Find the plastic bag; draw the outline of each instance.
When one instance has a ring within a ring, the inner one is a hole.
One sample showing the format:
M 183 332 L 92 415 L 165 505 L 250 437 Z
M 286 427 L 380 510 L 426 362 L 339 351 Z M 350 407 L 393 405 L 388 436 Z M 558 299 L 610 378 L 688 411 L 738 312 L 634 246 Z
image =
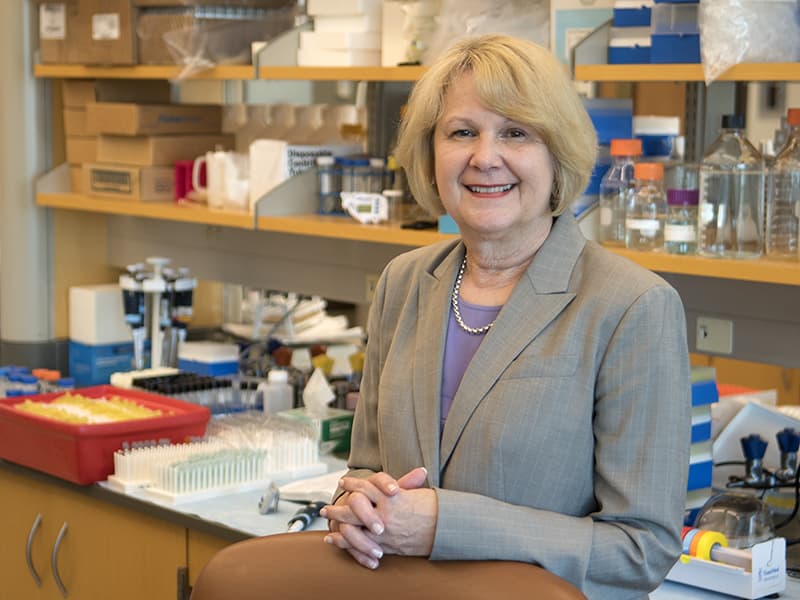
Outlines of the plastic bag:
M 503 33 L 535 42 L 545 47 L 549 47 L 549 3 L 544 0 L 494 0 L 490 2 L 486 0 L 442 0 L 436 29 L 431 37 L 428 50 L 424 54 L 424 63 L 429 63 L 458 38 L 489 33 Z
M 794 0 L 701 0 L 698 15 L 701 45 L 701 52 L 705 81 L 709 84 L 734 65 L 744 62 L 787 62 L 800 60 L 800 5 Z

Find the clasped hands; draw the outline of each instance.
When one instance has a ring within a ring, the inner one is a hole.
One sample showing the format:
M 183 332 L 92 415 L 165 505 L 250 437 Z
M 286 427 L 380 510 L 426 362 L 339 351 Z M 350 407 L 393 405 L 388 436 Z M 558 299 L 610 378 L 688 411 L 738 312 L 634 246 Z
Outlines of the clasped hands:
M 345 477 L 339 483 L 344 492 L 335 503 L 322 509 L 321 515 L 330 520 L 330 533 L 324 537 L 325 542 L 345 550 L 361 565 L 371 569 L 377 568 L 384 554 L 396 554 L 410 556 L 428 556 L 432 550 L 438 511 L 438 504 L 435 492 L 429 488 L 422 488 L 428 473 L 423 466 L 412 470 L 396 480 L 385 472 L 379 472 L 367 478 Z

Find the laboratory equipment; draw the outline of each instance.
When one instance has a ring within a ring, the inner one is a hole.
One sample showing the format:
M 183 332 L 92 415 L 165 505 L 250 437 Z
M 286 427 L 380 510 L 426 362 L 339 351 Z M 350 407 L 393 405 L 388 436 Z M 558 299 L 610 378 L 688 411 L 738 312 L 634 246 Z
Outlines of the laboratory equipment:
M 120 276 L 119 283 L 122 290 L 125 319 L 132 331 L 134 346 L 134 370 L 145 369 L 145 344 L 147 336 L 146 326 L 150 326 L 151 367 L 177 365 L 178 345 L 186 339 L 186 328 L 192 316 L 193 291 L 197 284 L 196 279 L 189 277 L 188 269 L 182 268 L 175 271 L 167 269 L 169 258 L 151 257 L 145 260 L 152 270 L 146 270 L 145 264 L 139 263 L 127 267 L 127 273 Z
M 666 251 L 671 254 L 687 255 L 696 253 L 697 243 L 697 211 L 699 192 L 695 189 L 667 189 L 667 202 L 668 210 L 665 222 L 664 237 L 664 246 Z
M 301 508 L 292 516 L 288 522 L 288 532 L 298 532 L 307 529 L 315 519 L 319 517 L 321 509 L 329 503 L 322 501 L 315 501 Z
M 355 193 L 341 192 L 342 206 L 347 213 L 361 223 L 368 224 L 373 224 L 383 222 L 387 220 L 389 215 L 388 208 L 388 201 L 386 197 L 380 194 L 368 193 Z
M 780 150 L 768 171 L 767 180 L 767 214 L 766 237 L 766 254 L 771 258 L 797 260 L 800 256 L 800 245 L 798 239 L 800 216 L 800 109 L 789 109 L 786 121 L 791 127 L 785 146 Z
M 723 115 L 720 135 L 707 150 L 700 167 L 700 190 L 698 228 L 698 252 L 703 255 L 713 257 L 753 258 L 761 255 L 764 205 L 764 166 L 762 156 L 744 134 L 744 117 L 740 115 Z
M 289 372 L 284 369 L 274 368 L 269 371 L 267 383 L 259 385 L 263 393 L 263 409 L 265 413 L 273 414 L 293 408 L 294 402 L 294 388 L 289 382 Z
M 634 184 L 634 166 L 636 158 L 642 154 L 642 142 L 638 139 L 611 139 L 610 152 L 613 163 L 601 180 L 599 194 L 600 222 L 599 241 L 605 245 L 625 247 L 625 218 L 627 197 Z
M 664 235 L 664 224 L 666 209 L 666 200 L 663 185 L 663 165 L 659 163 L 636 163 L 634 168 L 635 180 L 634 188 L 629 194 L 626 208 L 625 229 L 626 227 L 625 244 L 627 248 L 636 250 L 651 251 L 659 250 L 663 247 Z

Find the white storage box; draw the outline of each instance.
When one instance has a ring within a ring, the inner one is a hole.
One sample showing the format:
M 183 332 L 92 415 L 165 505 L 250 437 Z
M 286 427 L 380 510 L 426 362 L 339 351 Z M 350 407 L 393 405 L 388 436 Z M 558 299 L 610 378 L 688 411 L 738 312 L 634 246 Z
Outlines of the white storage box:
M 329 32 L 305 31 L 300 33 L 300 48 L 304 50 L 315 51 L 336 49 L 334 50 L 371 50 L 376 51 L 381 49 L 381 34 L 377 32 Z
M 69 335 L 70 339 L 79 343 L 89 345 L 98 345 L 117 344 L 132 341 L 132 336 L 124 317 L 122 296 L 119 284 L 103 284 L 99 285 L 79 286 L 69 287 Z
M 374 14 L 380 15 L 381 5 L 381 0 L 308 0 L 307 7 L 307 13 L 312 16 L 323 15 L 351 15 Z
M 347 66 L 380 66 L 381 62 L 381 55 L 380 50 L 307 50 L 302 48 L 298 50 L 298 66 L 320 66 L 324 67 Z
M 381 14 L 374 14 L 354 16 L 320 16 L 314 18 L 314 30 L 317 32 L 351 32 L 355 33 L 364 32 L 381 32 Z

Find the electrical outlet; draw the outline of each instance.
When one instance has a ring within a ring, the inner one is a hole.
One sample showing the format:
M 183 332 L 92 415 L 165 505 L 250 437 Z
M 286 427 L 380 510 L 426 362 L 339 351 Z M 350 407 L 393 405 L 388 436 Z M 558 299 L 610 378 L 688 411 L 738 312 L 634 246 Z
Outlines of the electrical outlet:
M 367 274 L 365 281 L 366 286 L 365 289 L 365 298 L 367 303 L 371 303 L 379 277 L 379 275 L 373 274 Z
M 697 318 L 696 341 L 696 350 L 699 352 L 709 352 L 717 354 L 731 354 L 733 349 L 733 322 L 730 320 L 700 316 Z

